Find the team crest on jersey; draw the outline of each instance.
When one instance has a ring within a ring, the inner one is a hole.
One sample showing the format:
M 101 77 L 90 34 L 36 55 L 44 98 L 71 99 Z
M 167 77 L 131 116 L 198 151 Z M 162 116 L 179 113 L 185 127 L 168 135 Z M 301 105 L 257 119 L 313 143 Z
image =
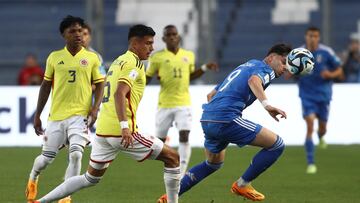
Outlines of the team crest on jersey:
M 316 59 L 317 63 L 321 63 L 322 59 L 322 56 L 321 55 L 317 55 Z
M 135 80 L 137 78 L 138 74 L 138 73 L 134 68 L 129 74 L 129 78 L 132 78 L 130 79 Z
M 189 59 L 187 57 L 183 57 L 182 60 L 187 63 L 189 62 Z
M 80 66 L 85 67 L 89 64 L 88 63 L 87 59 L 81 59 L 80 62 Z

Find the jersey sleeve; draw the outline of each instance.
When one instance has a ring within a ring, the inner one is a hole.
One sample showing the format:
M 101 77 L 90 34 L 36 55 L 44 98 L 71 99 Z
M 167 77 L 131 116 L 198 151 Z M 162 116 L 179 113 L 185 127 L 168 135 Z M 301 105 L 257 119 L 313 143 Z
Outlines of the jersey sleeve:
M 101 65 L 100 61 L 98 57 L 96 57 L 94 61 L 94 63 L 92 69 L 92 83 L 97 84 L 95 83 L 103 82 L 105 77 L 105 75 L 103 75 L 100 71 Z
M 255 75 L 259 77 L 262 81 L 262 83 L 264 86 L 268 84 L 269 82 L 270 84 L 271 79 L 273 79 L 270 75 L 272 74 L 265 71 L 258 71 L 260 72 L 256 72 L 252 74 Z
M 118 76 L 118 82 L 123 82 L 127 84 L 130 88 L 132 88 L 134 83 L 139 75 L 138 69 L 136 67 L 133 63 L 130 63 L 128 62 L 121 68 L 119 73 Z
M 50 54 L 47 59 L 46 64 L 46 69 L 44 75 L 44 80 L 49 81 L 53 81 L 54 71 L 54 67 L 52 63 L 52 54 Z
M 341 61 L 340 59 L 331 48 L 328 53 L 329 54 L 328 57 L 328 66 L 330 70 L 334 70 L 335 69 L 341 65 Z
M 157 73 L 160 66 L 160 61 L 156 58 L 157 57 L 153 55 L 153 56 L 150 57 L 148 65 L 146 72 L 146 76 L 151 77 L 153 77 L 155 73 Z

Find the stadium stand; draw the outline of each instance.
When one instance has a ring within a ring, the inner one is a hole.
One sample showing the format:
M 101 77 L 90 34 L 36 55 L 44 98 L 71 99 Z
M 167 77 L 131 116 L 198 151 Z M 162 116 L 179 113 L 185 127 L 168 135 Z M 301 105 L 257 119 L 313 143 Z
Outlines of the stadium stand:
M 301 1 L 303 8 L 299 8 L 300 13 L 307 13 L 305 18 L 297 18 L 291 15 L 281 20 L 276 12 L 289 8 L 292 12 L 296 12 L 292 3 L 282 4 L 283 0 L 217 0 L 217 7 L 214 34 L 216 48 L 215 52 L 222 70 L 217 76 L 219 81 L 228 70 L 250 58 L 260 58 L 266 53 L 266 49 L 273 43 L 283 41 L 298 46 L 302 44 L 304 31 L 309 24 L 321 27 L 322 19 L 322 0 L 311 0 Z M 59 35 L 57 24 L 64 16 L 68 14 L 85 17 L 86 13 L 85 1 L 59 0 L 48 1 L 44 0 L 2 0 L 0 8 L 0 70 L 0 85 L 15 85 L 18 72 L 27 53 L 35 53 L 43 67 L 50 51 L 63 46 L 63 41 Z M 147 11 L 146 19 L 137 18 L 137 21 L 130 21 L 125 18 L 130 12 L 127 7 L 130 0 L 106 0 L 104 6 L 104 58 L 107 62 L 111 61 L 121 53 L 126 47 L 126 37 L 129 26 L 134 23 L 148 23 L 156 28 L 159 35 L 164 24 L 173 23 L 178 27 L 184 41 L 183 46 L 188 49 L 197 50 L 197 11 L 193 0 L 172 1 L 158 0 L 154 1 L 138 0 L 141 4 L 139 13 Z M 357 23 L 360 18 L 359 6 L 360 2 L 352 0 L 332 0 L 331 26 L 331 45 L 338 53 L 346 48 L 350 34 L 357 31 Z M 295 18 L 299 22 L 294 22 Z

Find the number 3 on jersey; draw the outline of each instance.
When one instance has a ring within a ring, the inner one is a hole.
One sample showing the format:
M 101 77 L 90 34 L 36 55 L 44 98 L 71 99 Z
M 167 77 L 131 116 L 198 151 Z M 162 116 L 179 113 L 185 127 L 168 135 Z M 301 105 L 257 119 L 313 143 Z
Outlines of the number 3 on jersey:
M 219 91 L 223 91 L 232 81 L 234 79 L 240 74 L 241 70 L 239 69 L 233 72 L 226 78 L 226 82 L 219 90 Z

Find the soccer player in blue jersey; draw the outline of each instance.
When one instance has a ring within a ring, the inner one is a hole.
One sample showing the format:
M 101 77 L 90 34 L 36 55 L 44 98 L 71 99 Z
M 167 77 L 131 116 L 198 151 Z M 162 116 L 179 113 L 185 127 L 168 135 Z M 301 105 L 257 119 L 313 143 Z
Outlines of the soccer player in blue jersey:
M 318 119 L 318 128 L 319 146 L 322 148 L 326 148 L 326 144 L 324 140 L 324 136 L 326 132 L 330 101 L 332 96 L 332 85 L 334 79 L 343 79 L 343 72 L 340 60 L 331 48 L 319 43 L 320 41 L 320 30 L 315 27 L 310 27 L 306 30 L 305 37 L 306 44 L 303 46 L 311 51 L 315 59 L 315 66 L 312 74 L 300 77 L 298 82 L 299 90 L 299 95 L 301 99 L 303 113 L 303 117 L 306 123 L 307 127 L 305 145 L 306 156 L 308 165 L 306 171 L 309 174 L 314 174 L 317 170 L 314 160 L 314 146 L 312 138 L 315 119 Z
M 190 169 L 182 179 L 179 195 L 181 195 L 202 180 L 222 167 L 225 156 L 225 150 L 229 143 L 233 143 L 241 147 L 247 145 L 257 146 L 262 148 L 254 157 L 249 167 L 239 179 L 233 183 L 231 190 L 233 193 L 255 201 L 263 200 L 265 196 L 254 189 L 250 183 L 274 163 L 282 153 L 285 147 L 282 138 L 268 129 L 251 121 L 242 118 L 242 111 L 249 106 L 257 99 L 260 101 L 266 111 L 277 121 L 281 118 L 286 118 L 286 113 L 270 104 L 264 91 L 270 84 L 272 80 L 281 75 L 286 71 L 286 56 L 291 50 L 290 46 L 283 44 L 277 44 L 270 48 L 267 55 L 264 60 L 251 60 L 239 66 L 232 71 L 222 83 L 218 84 L 214 90 L 208 96 L 209 103 L 203 105 L 203 112 L 201 120 L 202 127 L 205 135 L 205 145 L 206 160 Z M 157 201 L 160 203 L 166 202 L 166 196 L 164 195 Z

